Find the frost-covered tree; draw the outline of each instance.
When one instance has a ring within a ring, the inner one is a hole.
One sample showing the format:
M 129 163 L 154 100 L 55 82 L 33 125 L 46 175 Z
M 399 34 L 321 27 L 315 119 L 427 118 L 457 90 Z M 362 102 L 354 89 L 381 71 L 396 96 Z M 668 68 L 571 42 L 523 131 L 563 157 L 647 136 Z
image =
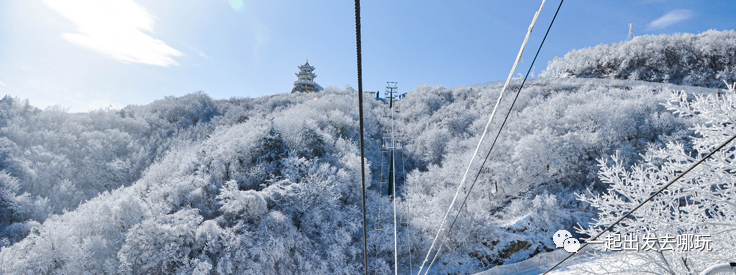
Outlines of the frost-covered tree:
M 732 261 L 736 250 L 736 179 L 733 168 L 736 157 L 733 143 L 728 145 L 679 180 L 612 229 L 616 234 L 643 237 L 652 235 L 662 239 L 665 234 L 672 236 L 688 235 L 710 235 L 706 239 L 711 242 L 712 250 L 694 248 L 685 240 L 682 248 L 679 238 L 671 250 L 666 250 L 661 245 L 650 251 L 620 252 L 627 255 L 612 255 L 616 257 L 627 256 L 634 260 L 619 264 L 618 272 L 649 274 L 690 274 L 698 272 L 713 264 Z M 672 142 L 663 148 L 651 149 L 644 154 L 641 162 L 629 168 L 620 157 L 614 157 L 611 162 L 601 160 L 600 179 L 610 187 L 603 194 L 582 193 L 578 199 L 591 205 L 599 214 L 588 226 L 578 228 L 579 233 L 594 236 L 651 195 L 736 133 L 736 92 L 732 83 L 729 87 L 727 92 L 716 95 L 701 95 L 689 96 L 683 92 L 675 93 L 666 106 L 678 115 L 686 117 L 692 116 L 701 118 L 704 123 L 693 126 L 692 149 L 687 149 L 683 144 Z
M 18 100 L 0 101 L 0 128 L 0 164 L 8 177 L 2 179 L 12 192 L 3 193 L 5 213 L 15 219 L 4 230 L 8 240 L 0 250 L 0 273 L 114 274 L 118 273 L 269 274 L 355 274 L 362 270 L 362 231 L 357 99 L 353 90 L 328 88 L 318 94 L 282 94 L 252 99 L 213 100 L 201 93 L 155 101 L 151 104 L 70 115 L 61 109 L 36 110 Z M 554 247 L 545 230 L 585 221 L 590 215 L 570 193 L 589 187 L 599 191 L 606 187 L 596 177 L 597 159 L 618 151 L 632 163 L 639 160 L 636 152 L 671 141 L 686 142 L 687 128 L 696 118 L 675 117 L 661 104 L 668 99 L 662 84 L 627 86 L 604 80 L 542 78 L 528 83 L 453 232 L 431 273 L 464 275 L 494 266 L 519 261 Z M 411 225 L 399 229 L 399 270 L 408 270 L 410 251 L 415 265 L 427 248 L 465 167 L 501 87 L 477 89 L 433 87 L 421 86 L 397 103 L 396 124 L 405 149 L 397 155 L 399 217 Z M 378 224 L 390 228 L 392 204 L 378 180 L 387 160 L 379 148 L 390 121 L 382 116 L 388 109 L 381 101 L 365 100 L 365 116 L 369 229 Z M 369 268 L 385 275 L 393 271 L 393 230 L 369 231 Z
M 719 88 L 725 88 L 722 81 L 736 82 L 736 32 L 710 30 L 699 34 L 685 34 L 638 36 L 629 41 L 570 51 L 562 58 L 557 57 L 550 63 L 541 76 L 625 79 Z
M 662 105 L 669 96 L 663 85 L 649 85 L 621 86 L 612 82 L 581 79 L 538 79 L 528 83 L 519 99 L 450 236 L 433 267 L 432 273 L 447 274 L 478 271 L 496 265 L 512 263 L 555 248 L 548 236 L 550 228 L 569 228 L 578 222 L 585 223 L 592 215 L 572 194 L 589 187 L 595 190 L 603 190 L 606 186 L 597 179 L 597 160 L 619 151 L 633 163 L 639 159 L 638 152 L 652 146 L 660 146 L 671 140 L 686 142 L 689 131 L 685 128 L 692 120 L 674 116 Z M 416 170 L 409 172 L 403 194 L 404 199 L 400 215 L 407 215 L 412 225 L 409 230 L 414 238 L 414 263 L 422 260 L 450 203 L 486 121 L 499 92 L 500 87 L 485 88 L 475 92 L 465 89 L 447 89 L 440 87 L 421 87 L 417 92 L 408 94 L 400 103 L 399 126 L 407 132 L 405 151 Z M 468 192 L 474 173 L 462 189 L 451 218 Z M 443 132 L 435 141 L 421 136 L 439 128 Z M 491 123 L 491 135 L 500 126 L 501 118 Z M 430 157 L 440 148 L 444 151 L 439 158 Z M 402 248 L 402 260 L 408 257 L 408 248 Z M 509 107 L 510 101 L 503 101 L 501 111 Z M 471 173 L 479 170 L 479 160 L 471 169 Z M 481 147 L 481 152 L 487 151 L 490 141 Z M 431 147 L 424 144 L 429 141 L 435 142 Z
M 230 100 L 222 117 L 245 117 L 249 119 L 217 120 L 203 124 L 214 126 L 202 140 L 187 135 L 166 145 L 168 149 L 132 184 L 101 193 L 72 210 L 48 217 L 42 224 L 29 222 L 22 228 L 29 233 L 21 240 L 10 240 L 0 251 L 0 273 L 145 274 L 191 273 L 202 274 L 354 274 L 360 267 L 358 243 L 360 190 L 354 187 L 360 176 L 358 150 L 354 141 L 357 114 L 352 105 L 356 100 L 348 92 L 329 90 L 319 95 L 326 99 L 320 102 L 301 95 L 274 96 L 251 101 L 250 99 Z M 2 199 L 13 202 L 26 197 L 9 192 Z M 168 142 L 169 137 L 156 136 L 155 141 Z M 136 112 L 126 112 L 125 117 L 141 117 Z M 5 184 L 10 187 L 17 182 L 8 177 Z M 38 199 L 48 205 L 54 206 L 57 202 Z M 292 113 L 302 115 L 282 120 Z M 198 136 L 200 132 L 182 131 L 190 134 Z M 156 115 L 169 121 L 169 115 Z M 184 120 L 173 118 L 175 124 Z M 198 114 L 183 114 L 194 118 Z M 19 223 L 6 228 L 17 228 Z M 161 120 L 146 116 L 153 121 Z
M 217 106 L 213 100 L 202 93 L 195 93 L 179 98 L 170 97 L 145 106 L 129 106 L 119 110 L 109 109 L 96 110 L 88 113 L 69 113 L 63 108 L 56 106 L 41 110 L 32 107 L 25 101 L 7 96 L 0 101 L 0 170 L 14 180 L 4 182 L 9 185 L 5 189 L 6 198 L 12 191 L 16 197 L 13 203 L 3 203 L 0 211 L 13 214 L 2 221 L 1 226 L 17 223 L 13 232 L 29 232 L 16 230 L 31 221 L 42 222 L 51 215 L 73 210 L 82 202 L 95 197 L 103 192 L 130 185 L 141 177 L 143 171 L 180 141 L 203 139 L 211 129 L 210 119 L 217 114 Z

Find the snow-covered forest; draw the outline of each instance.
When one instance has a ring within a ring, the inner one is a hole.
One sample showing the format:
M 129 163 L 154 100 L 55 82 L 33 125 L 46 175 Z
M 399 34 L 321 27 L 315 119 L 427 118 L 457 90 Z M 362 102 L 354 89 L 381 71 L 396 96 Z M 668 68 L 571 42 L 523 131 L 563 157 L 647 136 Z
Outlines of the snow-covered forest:
M 0 274 L 362 274 L 363 253 L 357 96 L 351 87 L 343 89 L 329 88 L 319 93 L 279 94 L 267 97 L 214 100 L 203 92 L 158 100 L 147 105 L 69 114 L 61 106 L 40 110 L 20 98 L 6 97 L 0 101 L 0 233 Z M 527 83 L 443 251 L 432 268 L 431 274 L 471 274 L 499 265 L 513 263 L 556 249 L 550 235 L 558 229 L 578 230 L 574 237 L 584 238 L 625 210 L 667 179 L 733 133 L 734 91 L 718 96 L 712 88 L 699 91 L 697 96 L 672 92 L 682 87 L 662 83 L 582 77 L 664 80 L 654 77 L 613 76 L 610 72 L 588 74 L 582 66 L 564 66 L 580 78 L 539 77 Z M 477 88 L 419 87 L 398 102 L 395 124 L 405 148 L 397 156 L 398 201 L 399 217 L 410 225 L 399 229 L 399 272 L 406 273 L 423 260 L 502 87 L 496 86 Z M 733 175 L 728 167 L 734 153 L 731 149 L 710 166 L 718 176 L 703 171 L 688 178 L 688 183 L 657 203 L 664 209 L 676 201 L 686 207 L 676 228 L 667 227 L 669 223 L 648 221 L 658 216 L 644 212 L 619 233 L 658 230 L 699 233 L 733 229 L 727 225 L 689 226 L 684 221 L 733 223 L 734 207 L 713 206 L 712 199 L 733 205 Z M 393 230 L 374 231 L 374 225 L 392 226 L 391 203 L 379 178 L 386 155 L 380 151 L 381 141 L 391 122 L 384 115 L 388 105 L 366 96 L 365 105 L 369 235 L 368 246 L 370 269 L 380 274 L 393 274 Z M 734 32 L 709 32 L 697 35 L 638 37 L 626 43 L 573 52 L 551 63 L 547 73 L 578 57 L 595 61 L 609 57 L 608 48 L 654 45 L 667 48 L 665 41 L 694 41 L 691 55 L 701 54 L 700 42 L 713 37 L 736 37 Z M 667 63 L 651 63 L 670 76 L 667 81 L 715 87 L 718 77 L 734 80 L 733 61 L 722 74 L 670 73 Z M 651 262 L 673 262 L 682 256 L 698 262 L 696 269 L 720 258 L 678 254 L 647 258 Z M 616 59 L 616 70 L 647 51 L 615 50 L 632 56 Z M 712 46 L 718 51 L 735 43 L 725 42 Z M 501 103 L 501 110 L 509 108 L 510 98 Z M 493 122 L 490 129 L 498 129 L 502 119 Z M 690 194 L 700 190 L 702 195 L 696 199 Z M 733 49 L 723 54 L 734 58 Z
M 723 79 L 731 83 L 736 81 L 736 32 L 711 30 L 698 34 L 688 34 L 636 36 L 631 41 L 604 45 L 571 51 L 563 57 L 550 61 L 546 70 L 543 75 L 554 77 L 576 77 L 643 80 L 647 81 L 718 88 L 726 88 Z
M 615 232 L 632 236 L 662 236 L 669 233 L 673 236 L 708 236 L 707 240 L 712 243 L 712 249 L 697 249 L 697 240 L 693 245 L 679 240 L 672 244 L 672 251 L 660 246 L 660 252 L 625 251 L 613 257 L 620 259 L 628 257 L 629 261 L 619 261 L 619 272 L 659 274 L 690 274 L 701 271 L 716 263 L 725 263 L 733 260 L 736 236 L 736 204 L 733 203 L 736 179 L 732 169 L 734 157 L 733 144 L 729 144 L 725 149 L 718 151 L 702 165 L 695 169 L 655 198 L 623 224 L 615 228 Z M 580 200 L 589 203 L 600 215 L 587 227 L 578 227 L 580 233 L 593 236 L 622 216 L 621 209 L 632 209 L 674 178 L 736 134 L 734 127 L 736 92 L 733 84 L 728 84 L 728 92 L 714 95 L 697 95 L 693 98 L 682 92 L 674 93 L 665 105 L 680 117 L 697 117 L 701 121 L 692 128 L 695 133 L 687 144 L 671 142 L 661 148 L 651 148 L 642 154 L 643 162 L 633 166 L 624 165 L 617 155 L 611 161 L 601 160 L 600 178 L 609 188 L 602 194 L 580 193 Z

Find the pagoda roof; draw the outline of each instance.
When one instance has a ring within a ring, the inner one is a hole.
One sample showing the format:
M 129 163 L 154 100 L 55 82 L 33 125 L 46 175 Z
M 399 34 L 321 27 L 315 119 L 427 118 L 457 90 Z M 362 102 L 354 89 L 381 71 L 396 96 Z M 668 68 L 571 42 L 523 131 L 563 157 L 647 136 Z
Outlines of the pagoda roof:
M 313 69 L 315 68 L 308 63 L 308 59 L 303 65 L 299 66 L 300 69 L 304 68 L 308 68 Z

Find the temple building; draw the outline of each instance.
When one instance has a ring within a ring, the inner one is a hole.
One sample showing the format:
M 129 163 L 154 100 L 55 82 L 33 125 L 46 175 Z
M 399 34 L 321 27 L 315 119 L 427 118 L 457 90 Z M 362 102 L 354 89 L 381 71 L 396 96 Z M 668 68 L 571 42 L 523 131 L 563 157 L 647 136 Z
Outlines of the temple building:
M 308 93 L 321 91 L 323 88 L 313 80 L 317 76 L 313 72 L 315 67 L 309 65 L 308 61 L 303 65 L 299 66 L 300 72 L 295 74 L 298 78 L 298 80 L 294 82 L 294 88 L 292 89 L 292 93 L 299 92 L 304 92 Z

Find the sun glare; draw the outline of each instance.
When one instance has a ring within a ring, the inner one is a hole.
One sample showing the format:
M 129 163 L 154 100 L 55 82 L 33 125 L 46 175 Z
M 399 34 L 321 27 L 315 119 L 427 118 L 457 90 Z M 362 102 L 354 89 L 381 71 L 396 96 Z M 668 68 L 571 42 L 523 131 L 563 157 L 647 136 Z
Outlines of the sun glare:
M 171 47 L 164 42 L 154 38 L 148 34 L 153 32 L 155 23 L 152 15 L 132 0 L 107 1 L 85 0 L 47 0 L 43 2 L 49 7 L 76 25 L 77 32 L 64 32 L 60 35 L 66 40 L 78 46 L 83 47 L 126 63 L 139 63 L 160 66 L 179 65 L 172 57 L 180 57 L 183 53 Z
M 235 10 L 240 12 L 240 11 L 244 10 L 244 4 L 242 0 L 229 0 L 229 3 L 231 7 Z

